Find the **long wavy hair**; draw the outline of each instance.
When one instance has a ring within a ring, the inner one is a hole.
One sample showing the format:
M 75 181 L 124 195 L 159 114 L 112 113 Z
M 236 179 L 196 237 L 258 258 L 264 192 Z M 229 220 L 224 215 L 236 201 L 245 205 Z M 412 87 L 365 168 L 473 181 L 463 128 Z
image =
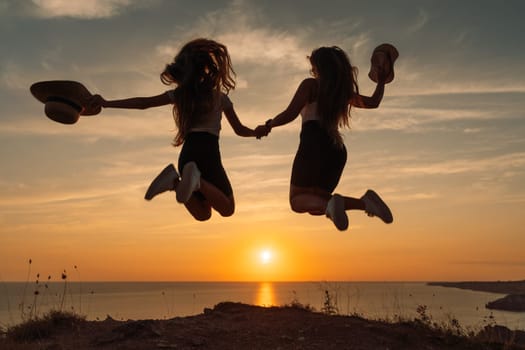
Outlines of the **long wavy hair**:
M 313 50 L 309 58 L 311 65 L 315 69 L 317 78 L 319 83 L 317 94 L 317 110 L 318 114 L 321 118 L 321 124 L 327 131 L 336 144 L 342 144 L 343 140 L 339 130 L 340 127 L 349 127 L 350 117 L 350 101 L 355 94 L 359 94 L 359 89 L 357 83 L 357 68 L 351 65 L 348 55 L 340 48 L 336 46 L 330 47 L 321 47 Z
M 167 64 L 160 76 L 161 81 L 166 85 L 175 84 L 173 114 L 177 130 L 173 145 L 178 146 L 183 143 L 188 131 L 196 121 L 198 117 L 212 110 L 214 106 L 214 97 L 216 90 L 226 93 L 235 88 L 235 73 L 232 67 L 230 56 L 225 45 L 209 39 L 200 38 L 191 41 L 184 45 L 171 63 Z

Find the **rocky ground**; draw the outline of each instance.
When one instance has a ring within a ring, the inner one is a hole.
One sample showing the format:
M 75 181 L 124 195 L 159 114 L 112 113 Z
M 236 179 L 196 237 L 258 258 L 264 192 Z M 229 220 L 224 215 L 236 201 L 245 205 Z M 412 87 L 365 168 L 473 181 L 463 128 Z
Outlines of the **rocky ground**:
M 12 328 L 0 337 L 0 349 L 7 350 L 38 349 L 54 350 L 69 349 L 79 350 L 96 349 L 215 349 L 219 350 L 250 349 L 364 349 L 368 350 L 381 349 L 425 350 L 436 349 L 503 349 L 510 350 L 525 349 L 525 331 L 514 331 L 498 326 L 488 327 L 476 334 L 462 335 L 453 326 L 449 329 L 430 327 L 420 320 L 395 323 L 369 320 L 354 316 L 329 315 L 311 311 L 299 305 L 267 308 L 236 303 L 220 303 L 212 309 L 207 309 L 200 315 L 162 320 L 119 321 L 109 318 L 103 321 L 86 321 L 75 315 L 58 315 Z

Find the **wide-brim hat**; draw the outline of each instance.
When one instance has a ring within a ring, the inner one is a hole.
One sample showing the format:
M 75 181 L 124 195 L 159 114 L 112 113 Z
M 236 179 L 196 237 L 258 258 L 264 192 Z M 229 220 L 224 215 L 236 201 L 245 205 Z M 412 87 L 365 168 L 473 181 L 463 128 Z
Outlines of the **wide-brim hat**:
M 370 71 L 368 75 L 371 80 L 377 83 L 378 81 L 378 71 L 381 67 L 387 74 L 386 78 L 385 83 L 390 83 L 394 78 L 394 62 L 399 56 L 398 50 L 392 45 L 387 43 L 385 43 L 376 47 L 373 52 L 371 58 L 371 67 Z
M 65 124 L 73 124 L 77 122 L 80 116 L 89 116 L 98 114 L 101 110 L 100 106 L 96 108 L 89 106 L 89 102 L 93 95 L 88 90 L 83 84 L 75 81 L 59 80 L 53 81 L 43 81 L 32 84 L 30 90 L 34 97 L 45 104 L 45 114 L 52 120 Z

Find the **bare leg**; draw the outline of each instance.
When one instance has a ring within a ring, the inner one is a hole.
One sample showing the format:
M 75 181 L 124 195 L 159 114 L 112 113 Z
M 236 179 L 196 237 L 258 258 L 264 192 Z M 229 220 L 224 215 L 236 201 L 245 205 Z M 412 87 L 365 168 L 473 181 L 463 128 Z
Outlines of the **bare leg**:
M 331 194 L 323 190 L 318 188 L 300 187 L 292 185 L 290 187 L 290 203 L 292 210 L 299 213 L 303 213 L 307 212 L 312 215 L 325 215 L 327 204 L 331 197 Z M 345 210 L 365 210 L 365 203 L 360 199 L 352 197 L 343 197 L 345 202 Z
M 211 216 L 211 207 L 218 211 L 221 216 L 229 216 L 233 215 L 235 206 L 233 195 L 227 196 L 220 190 L 212 184 L 200 177 L 200 173 L 194 162 L 193 164 L 189 163 L 191 168 L 185 168 L 186 176 L 184 179 L 180 179 L 172 164 L 165 168 L 154 180 L 148 189 L 145 197 L 148 201 L 158 194 L 166 191 L 173 190 L 176 192 L 176 198 L 179 203 L 184 203 L 187 209 L 196 220 L 203 221 L 208 220 Z M 204 197 L 195 195 L 196 188 Z
M 201 221 L 205 221 L 211 218 L 211 207 L 207 201 L 197 197 L 194 194 L 186 204 L 185 202 L 185 206 L 190 213 L 196 220 Z
M 352 197 L 343 197 L 345 201 L 345 209 L 348 210 L 365 210 L 365 203 L 360 199 Z
M 212 216 L 211 209 L 213 208 L 222 216 L 227 217 L 233 215 L 235 205 L 233 195 L 228 197 L 224 195 L 224 193 L 216 187 L 207 181 L 201 178 L 199 192 L 206 198 L 203 199 L 199 196 L 193 194 L 185 205 L 187 209 L 192 215 L 196 219 L 200 221 L 206 221 Z
M 233 195 L 227 196 L 219 189 L 209 182 L 201 178 L 199 190 L 206 198 L 207 203 L 221 215 L 227 217 L 233 215 L 235 208 L 235 204 Z
M 211 208 L 215 209 L 221 216 L 229 216 L 233 215 L 235 206 L 233 195 L 227 196 L 218 188 L 207 180 L 203 179 L 196 163 L 192 161 L 187 163 L 183 168 L 181 180 L 177 186 L 176 193 L 176 198 L 179 203 L 190 204 L 186 206 L 192 215 L 199 220 L 207 220 L 211 215 Z M 198 191 L 204 198 L 195 195 Z
M 326 206 L 331 196 L 331 194 L 327 192 L 320 189 L 308 187 L 300 187 L 291 185 L 289 199 L 292 210 L 298 213 L 308 213 L 312 215 L 324 215 L 326 210 Z

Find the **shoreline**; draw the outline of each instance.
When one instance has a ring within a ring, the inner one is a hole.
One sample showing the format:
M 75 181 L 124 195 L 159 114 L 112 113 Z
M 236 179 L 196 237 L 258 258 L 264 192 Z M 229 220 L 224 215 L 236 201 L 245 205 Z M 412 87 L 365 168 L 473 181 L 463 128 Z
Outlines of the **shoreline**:
M 427 284 L 431 286 L 438 286 L 463 289 L 500 294 L 505 294 L 505 296 L 488 303 L 484 306 L 488 309 L 503 311 L 520 312 L 525 312 L 525 280 L 521 280 L 519 281 L 475 281 L 453 282 L 428 282 Z

